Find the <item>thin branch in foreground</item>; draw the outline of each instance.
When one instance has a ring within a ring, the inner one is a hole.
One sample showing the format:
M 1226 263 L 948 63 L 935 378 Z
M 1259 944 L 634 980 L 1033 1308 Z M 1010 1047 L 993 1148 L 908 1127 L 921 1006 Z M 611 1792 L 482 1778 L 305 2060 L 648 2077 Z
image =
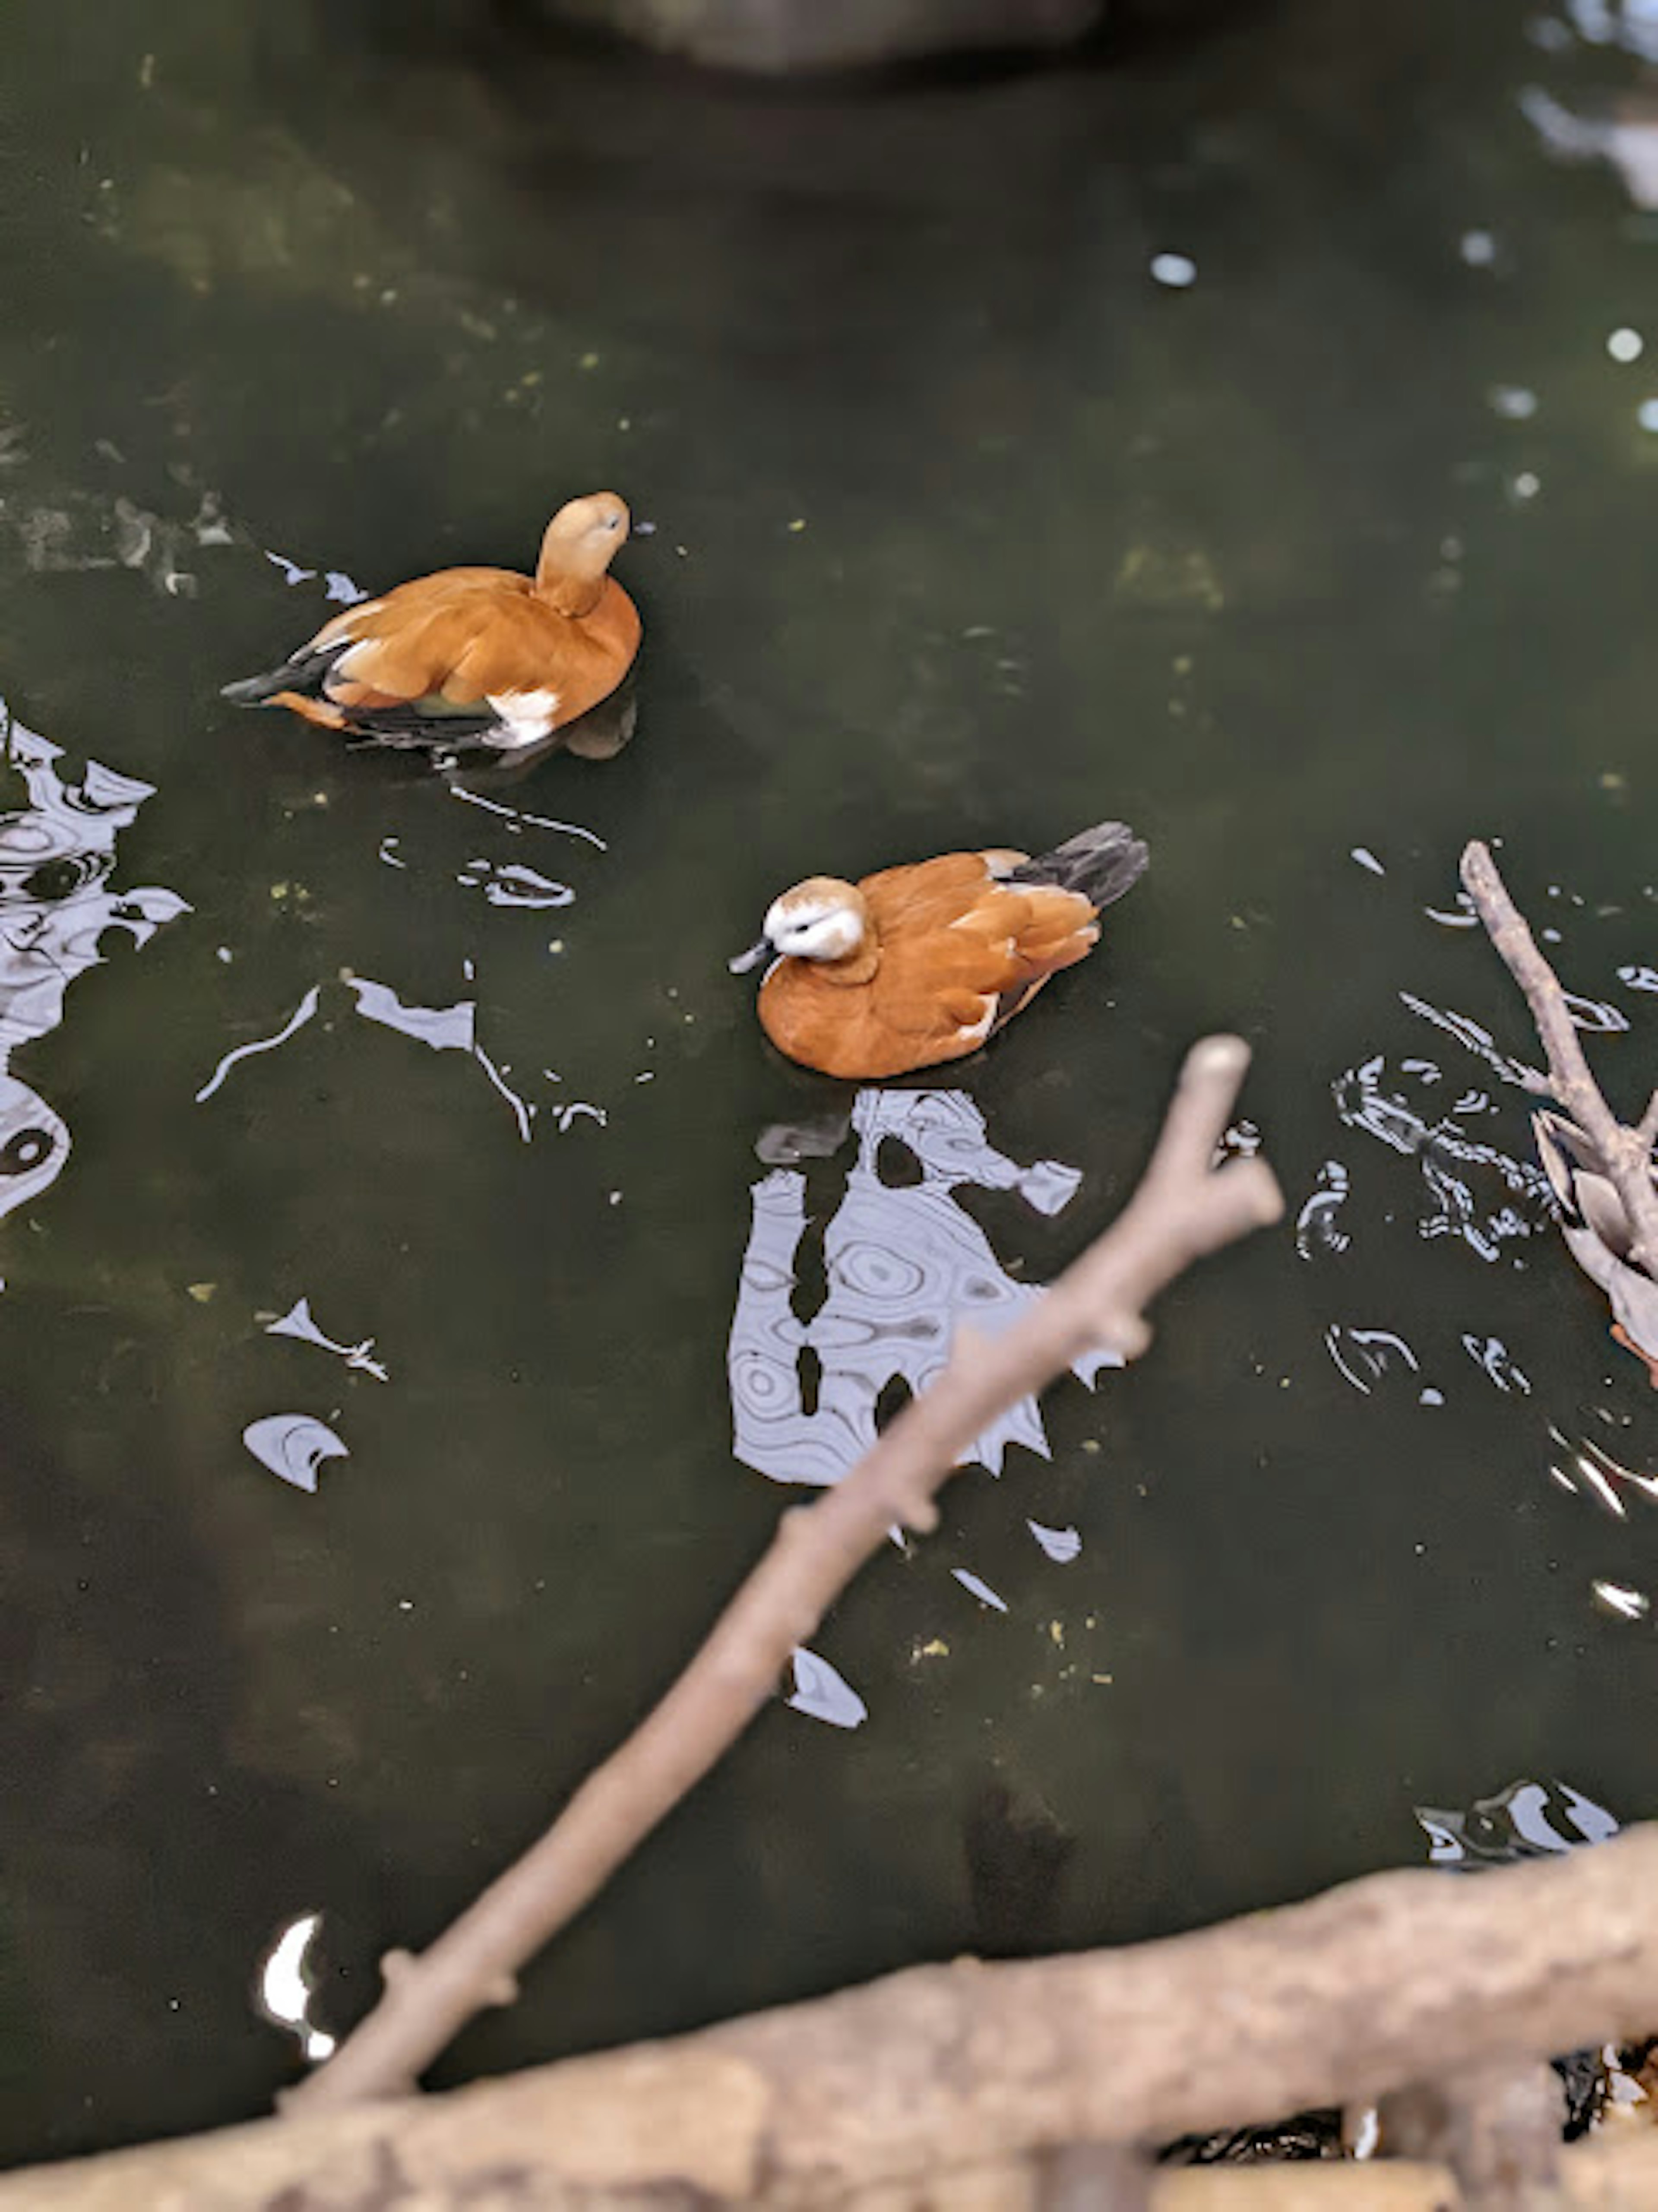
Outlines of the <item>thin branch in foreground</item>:
M 1281 1217 L 1284 1200 L 1271 1170 L 1260 1158 L 1215 1166 L 1217 1149 L 1249 1063 L 1248 1047 L 1234 1036 L 1203 1040 L 1187 1055 L 1150 1164 L 1127 1208 L 1013 1327 L 992 1339 L 959 1330 L 944 1372 L 907 1407 L 841 1482 L 811 1505 L 786 1511 L 771 1545 L 677 1680 L 632 1735 L 581 1784 L 545 1833 L 420 1955 L 388 1954 L 381 1999 L 329 2061 L 282 2100 L 285 2112 L 404 2094 L 477 2012 L 512 1998 L 516 1972 L 587 1904 L 638 1844 L 716 1763 L 771 1698 L 790 1658 L 897 1522 L 925 1533 L 938 1523 L 937 1494 L 986 1429 L 1012 1404 L 1046 1388 L 1084 1351 L 1108 1348 L 1132 1359 L 1151 1342 L 1145 1307 L 1194 1261 Z
M 1461 879 L 1495 947 L 1527 999 L 1548 1063 L 1547 1091 L 1598 1151 L 1625 1210 L 1631 1237 L 1630 1260 L 1650 1274 L 1658 1277 L 1658 1191 L 1653 1179 L 1652 1151 L 1658 1131 L 1658 1093 L 1655 1093 L 1638 1126 L 1628 1127 L 1615 1117 L 1590 1068 L 1563 988 L 1506 889 L 1487 845 L 1475 841 L 1466 848 L 1461 859 Z

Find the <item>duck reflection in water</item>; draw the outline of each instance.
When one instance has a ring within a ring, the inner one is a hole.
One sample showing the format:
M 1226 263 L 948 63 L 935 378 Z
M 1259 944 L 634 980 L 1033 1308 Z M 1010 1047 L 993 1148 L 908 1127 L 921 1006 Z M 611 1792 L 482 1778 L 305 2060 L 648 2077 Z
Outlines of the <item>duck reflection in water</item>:
M 173 891 L 152 885 L 118 894 L 106 888 L 115 864 L 117 833 L 130 824 L 155 787 L 89 761 L 74 782 L 58 773 L 64 750 L 13 720 L 0 699 L 0 773 L 9 786 L 0 813 L 0 1216 L 38 1195 L 56 1179 L 70 1151 L 70 1133 L 57 1113 L 9 1069 L 12 1051 L 59 1025 L 68 984 L 102 958 L 101 944 L 107 931 L 122 928 L 141 946 L 164 924 L 190 909 Z
M 792 1304 L 807 1224 L 805 1174 L 780 1167 L 753 1186 L 751 1229 L 727 1352 L 738 1460 L 774 1481 L 826 1486 L 837 1482 L 875 1440 L 881 1397 L 896 1382 L 917 1395 L 943 1370 L 958 1323 L 993 1334 L 1013 1322 L 1042 1292 L 1007 1273 L 984 1231 L 953 1196 L 958 1187 L 1016 1191 L 1041 1214 L 1054 1215 L 1069 1202 L 1082 1179 L 1078 1170 L 1047 1159 L 1024 1169 L 989 1144 L 981 1109 L 960 1090 L 892 1091 L 871 1087 L 859 1091 L 851 1115 L 858 1150 L 841 1204 L 823 1233 L 827 1295 L 809 1320 L 800 1320 Z M 1025 1397 L 989 1426 L 966 1456 L 999 1474 L 1006 1446 L 1016 1443 L 1047 1457 L 1048 1441 L 1035 1400 Z M 1077 1376 L 1091 1386 L 1101 1368 L 1121 1364 L 1113 1353 L 1085 1352 L 1072 1365 Z M 908 1154 L 908 1179 L 894 1185 L 880 1171 L 884 1146 Z

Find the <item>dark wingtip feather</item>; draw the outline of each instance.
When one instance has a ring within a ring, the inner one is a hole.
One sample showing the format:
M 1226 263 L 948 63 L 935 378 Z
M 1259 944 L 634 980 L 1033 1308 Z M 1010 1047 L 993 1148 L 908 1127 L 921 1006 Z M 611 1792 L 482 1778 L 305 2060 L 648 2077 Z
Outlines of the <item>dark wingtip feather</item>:
M 256 706 L 264 703 L 276 689 L 280 688 L 269 674 L 240 680 L 221 686 L 220 696 L 232 702 L 242 706 Z
M 302 649 L 274 669 L 221 686 L 221 697 L 242 707 L 266 704 L 282 690 L 293 690 L 313 696 L 321 696 L 323 682 L 337 660 L 349 647 L 349 639 L 337 641 L 321 650 Z
M 1103 908 L 1126 894 L 1146 871 L 1150 858 L 1147 845 L 1122 822 L 1105 822 L 1081 831 L 1051 850 L 1013 869 L 1010 880 L 1057 887 L 1084 896 L 1097 908 Z

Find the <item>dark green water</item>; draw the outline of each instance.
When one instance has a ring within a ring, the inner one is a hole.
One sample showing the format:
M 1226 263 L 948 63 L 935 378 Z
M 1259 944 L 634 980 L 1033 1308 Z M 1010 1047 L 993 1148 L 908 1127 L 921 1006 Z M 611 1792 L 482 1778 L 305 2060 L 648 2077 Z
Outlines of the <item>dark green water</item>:
M 1209 1266 L 1169 1298 L 1143 1365 L 1049 1397 L 1051 1455 L 962 1477 L 931 1545 L 872 1566 L 815 1642 L 870 1710 L 843 1732 L 776 1706 L 441 2078 L 685 2027 L 982 1942 L 999 1899 L 970 1891 L 966 1842 L 999 1784 L 1072 1839 L 1050 1911 L 1001 1914 L 1005 1940 L 1061 1945 L 1154 1936 L 1424 1854 L 1412 1804 L 1460 1806 L 1521 1774 L 1561 1775 L 1627 1819 L 1652 1808 L 1653 1627 L 1596 1601 L 1596 1581 L 1647 1590 L 1658 1525 L 1552 1480 L 1549 1427 L 1658 1466 L 1655 1401 L 1523 1185 L 1500 1238 L 1482 1229 L 1529 1158 L 1524 1099 L 1398 995 L 1467 1013 L 1527 1053 L 1524 1020 L 1479 935 L 1445 925 L 1462 840 L 1492 834 L 1574 988 L 1630 1020 L 1594 1049 L 1622 1100 L 1645 1098 L 1658 1022 L 1617 970 L 1654 963 L 1651 538 L 1658 443 L 1637 418 L 1658 386 L 1653 240 L 1609 169 L 1551 165 L 1515 96 L 1628 72 L 1615 50 L 1537 45 L 1522 5 L 1293 8 L 1087 69 L 786 98 L 499 39 L 462 51 L 387 46 L 352 10 L 10 0 L 0 26 L 0 693 L 30 731 L 156 789 L 118 833 L 112 888 L 165 887 L 191 910 L 69 985 L 61 1019 L 11 1062 L 73 1134 L 69 1164 L 0 1224 L 0 1539 L 6 1816 L 0 1945 L 1 2151 L 39 2157 L 259 2112 L 295 2063 L 249 1995 L 260 1952 L 297 1913 L 323 1911 L 321 2017 L 337 2030 L 367 2002 L 380 1948 L 427 1941 L 646 1708 L 764 1543 L 786 1492 L 733 1461 L 725 1358 L 763 1128 L 821 1107 L 824 1088 L 770 1057 L 724 961 L 794 878 L 1127 817 L 1155 851 L 1105 950 L 962 1075 L 999 1154 L 1083 1171 L 1062 1212 L 969 1194 L 1005 1265 L 1048 1278 L 1130 1187 L 1184 1046 L 1225 1024 L 1257 1048 L 1247 1105 L 1298 1210 L 1332 1160 L 1349 1176 L 1339 1251 L 1284 1229 Z M 647 617 L 639 737 L 612 764 L 553 760 L 500 800 L 589 828 L 605 848 L 457 803 L 439 783 L 216 697 L 322 618 L 322 579 L 288 585 L 266 553 L 375 586 L 453 560 L 527 561 L 554 505 L 608 483 L 659 525 L 620 564 Z M 481 1061 L 361 1018 L 344 969 L 429 1009 L 475 1001 L 477 1041 L 537 1111 L 530 1142 Z M 258 1465 L 241 1431 L 276 1413 L 322 1419 L 349 1445 L 308 1496 Z M 390 1382 L 264 1328 L 301 1296 L 337 1340 L 372 1338 Z M 475 864 L 529 866 L 574 893 L 550 911 L 489 903 Z M 1442 1130 L 1424 1163 L 1373 1134 L 1385 1097 Z M 316 987 L 314 1018 L 196 1101 L 226 1052 L 276 1033 Z M 1462 1340 L 1498 1338 L 1532 1388 L 1500 1389 Z M 840 1200 L 849 1152 L 807 1175 L 819 1225 Z M 1063 1566 L 1032 1542 L 1029 1518 L 1084 1540 Z M 1378 1380 L 1362 1343 L 1332 1328 L 1403 1339 Z M 1151 280 L 1158 252 L 1196 262 L 1188 289 Z M 1655 350 L 1620 364 L 1606 342 L 1628 325 Z

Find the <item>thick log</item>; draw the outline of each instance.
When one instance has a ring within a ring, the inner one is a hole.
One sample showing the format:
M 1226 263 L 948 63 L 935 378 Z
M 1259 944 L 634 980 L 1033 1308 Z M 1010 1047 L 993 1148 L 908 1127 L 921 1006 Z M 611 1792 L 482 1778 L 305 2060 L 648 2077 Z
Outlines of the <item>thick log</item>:
M 1309 1902 L 1158 1943 L 1037 1961 L 932 1966 L 664 2043 L 574 2061 L 441 2095 L 330 2110 L 0 2180 L 0 2212 L 358 2212 L 532 2206 L 594 2212 L 728 2202 L 772 2208 L 1035 2212 L 1050 2153 L 1071 2142 L 1152 2142 L 1311 2107 L 1379 2098 L 1414 2081 L 1643 2034 L 1658 2022 L 1658 1826 L 1587 1850 L 1461 1881 L 1424 1869 L 1374 1875 Z M 1455 2187 L 1439 2168 L 1425 2193 L 1398 2167 L 1272 2168 L 1269 2192 L 1249 2196 L 1250 2173 L 1163 2175 L 1156 2212 L 1254 2207 L 1315 2206 L 1453 2205 Z M 1570 2152 L 1560 2166 L 1569 2203 L 1658 2204 L 1658 2140 L 1627 2129 L 1621 2142 Z

